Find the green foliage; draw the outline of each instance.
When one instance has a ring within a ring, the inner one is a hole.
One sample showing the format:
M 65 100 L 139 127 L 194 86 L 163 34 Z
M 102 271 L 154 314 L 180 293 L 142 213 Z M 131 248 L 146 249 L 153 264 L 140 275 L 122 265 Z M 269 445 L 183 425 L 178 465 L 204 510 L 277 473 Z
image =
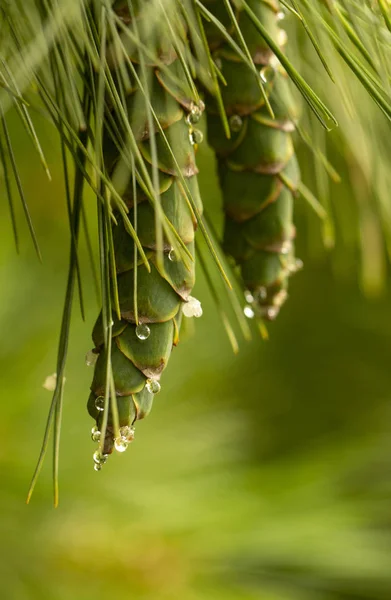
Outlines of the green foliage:
M 218 63 L 226 84 L 221 94 L 230 126 L 230 138 L 226 139 L 212 98 L 207 98 L 208 126 L 208 139 L 218 158 L 220 180 L 226 217 L 224 233 L 224 248 L 239 265 L 249 303 L 245 310 L 250 317 L 255 315 L 267 320 L 274 320 L 287 297 L 288 277 L 298 269 L 294 256 L 293 241 L 295 234 L 293 222 L 293 204 L 300 185 L 300 173 L 292 142 L 292 133 L 295 128 L 296 109 L 286 80 L 288 76 L 279 63 L 275 64 L 275 56 L 244 10 L 235 17 L 242 38 L 248 49 L 252 61 L 260 71 L 255 73 L 225 44 L 223 36 L 219 41 L 214 34 L 209 41 L 214 49 L 214 59 Z M 255 7 L 257 18 L 280 49 L 286 44 L 285 32 L 278 27 L 278 5 L 267 5 L 260 3 Z M 258 85 L 261 76 L 262 86 Z
M 373 303 L 363 299 L 354 280 L 335 281 L 333 270 L 324 257 L 315 259 L 300 240 L 299 251 L 307 266 L 292 282 L 290 303 L 274 324 L 268 344 L 254 337 L 251 344 L 242 344 L 240 354 L 233 357 L 201 271 L 193 294 L 203 299 L 204 317 L 197 322 L 197 338 L 182 336 L 181 345 L 174 352 L 148 421 L 139 421 L 131 453 L 113 457 L 99 474 L 91 470 L 90 418 L 85 410 L 85 395 L 91 381 L 91 368 L 84 365 L 84 355 L 90 346 L 90 329 L 97 311 L 86 246 L 82 240 L 79 255 L 85 290 L 86 323 L 74 312 L 65 387 L 60 469 L 62 503 L 56 512 L 47 505 L 52 485 L 49 464 L 44 466 L 29 508 L 24 505 L 24 497 L 40 440 L 50 395 L 40 384 L 53 369 L 58 323 L 67 268 L 66 248 L 69 240 L 65 202 L 53 202 L 64 194 L 59 149 L 48 155 L 53 181 L 48 185 L 10 115 L 21 176 L 32 183 L 29 198 L 44 261 L 40 265 L 23 236 L 20 256 L 15 255 L 5 200 L 0 205 L 0 326 L 3 337 L 0 352 L 2 391 L 1 532 L 2 595 L 13 600 L 101 600 L 116 595 L 142 600 L 260 600 L 339 600 L 343 599 L 388 600 L 391 592 L 390 570 L 391 546 L 389 511 L 390 485 L 390 390 L 389 386 L 390 294 Z M 218 214 L 221 200 L 211 152 L 203 145 L 196 160 L 203 174 L 201 189 L 204 198 L 210 198 L 210 215 Z M 36 126 L 43 142 L 50 147 L 56 138 L 41 119 Z M 297 204 L 296 223 L 305 232 L 306 205 Z M 96 234 L 95 214 L 91 214 L 91 233 Z M 350 199 L 348 190 L 340 196 L 342 203 Z
M 92 265 L 94 250 L 89 237 L 84 189 L 88 187 L 97 198 L 100 288 L 102 312 L 103 345 L 93 386 L 94 400 L 103 395 L 103 419 L 98 425 L 115 437 L 123 417 L 128 427 L 137 414 L 129 402 L 117 402 L 115 370 L 111 361 L 114 347 L 119 362 L 136 367 L 136 384 L 123 390 L 125 398 L 142 392 L 139 362 L 127 331 L 119 345 L 113 338 L 113 313 L 118 319 L 127 315 L 136 327 L 143 300 L 157 323 L 171 321 L 175 330 L 180 305 L 193 284 L 193 241 L 177 228 L 187 220 L 182 214 L 168 214 L 185 199 L 187 209 L 203 236 L 197 244 L 203 268 L 234 350 L 238 345 L 235 330 L 238 326 L 248 338 L 241 311 L 243 289 L 217 246 L 216 218 L 212 211 L 204 221 L 194 178 L 194 159 L 184 115 L 201 106 L 199 88 L 205 89 L 213 110 L 217 130 L 213 143 L 219 155 L 230 146 L 223 160 L 240 169 L 253 165 L 255 142 L 261 140 L 267 166 L 277 157 L 283 166 L 277 171 L 282 194 L 273 206 L 273 221 L 284 220 L 285 238 L 290 239 L 291 191 L 297 188 L 323 218 L 323 237 L 327 247 L 337 244 L 336 264 L 348 271 L 360 263 L 362 286 L 369 294 L 377 294 L 383 285 L 391 251 L 388 166 L 389 138 L 384 132 L 391 114 L 389 87 L 389 8 L 386 2 L 292 0 L 281 4 L 290 10 L 287 25 L 290 43 L 286 55 L 273 33 L 275 14 L 281 5 L 273 0 L 220 2 L 216 12 L 216 2 L 151 0 L 147 3 L 101 0 L 38 0 L 31 4 L 18 1 L 1 5 L 0 85 L 1 129 L 0 156 L 16 245 L 20 247 L 19 224 L 14 196 L 16 188 L 37 254 L 39 246 L 14 150 L 14 138 L 8 122 L 16 115 L 48 174 L 47 162 L 33 124 L 40 114 L 54 125 L 59 135 L 70 233 L 70 260 L 56 371 L 57 379 L 42 450 L 30 493 L 35 484 L 53 427 L 55 498 L 58 502 L 57 475 L 64 378 L 74 293 L 77 288 L 81 312 L 85 312 L 80 264 L 80 232 L 84 233 Z M 258 68 L 254 56 L 270 58 L 274 53 L 281 65 L 276 83 L 286 86 L 285 72 L 304 99 L 302 124 L 297 128 L 296 116 L 281 111 L 267 85 L 253 77 Z M 288 116 L 313 153 L 314 167 L 303 168 L 303 180 L 314 185 L 319 202 L 304 184 L 297 185 L 288 170 L 291 147 L 290 133 L 273 126 Z M 264 232 L 246 231 L 246 243 L 257 247 L 257 271 L 263 281 L 277 276 L 280 264 L 265 255 Z M 244 145 L 233 148 L 238 139 L 229 132 L 230 102 L 238 113 L 244 108 L 250 126 Z M 351 201 L 342 206 L 335 186 L 348 165 L 349 176 L 344 184 L 350 191 Z M 231 80 L 237 80 L 236 62 L 246 80 L 246 94 L 237 95 Z M 177 266 L 170 273 L 166 250 L 179 257 L 189 277 Z M 228 70 L 215 59 L 214 49 L 223 39 Z M 307 238 L 316 249 L 313 233 L 318 227 L 310 218 Z M 149 304 L 160 284 L 165 287 L 154 306 Z M 143 415 L 150 405 L 150 397 L 139 399 Z M 225 297 L 218 292 L 217 270 L 222 278 Z M 143 199 L 138 217 L 135 190 Z M 165 364 L 168 349 L 165 342 L 160 349 Z M 340 131 L 325 134 L 339 122 Z M 192 142 L 200 139 L 191 128 Z M 266 185 L 278 184 L 274 175 Z M 227 294 L 226 283 L 236 291 Z M 275 230 L 268 241 L 274 244 Z M 148 320 L 141 311 L 140 322 Z M 69 161 L 74 167 L 73 181 Z

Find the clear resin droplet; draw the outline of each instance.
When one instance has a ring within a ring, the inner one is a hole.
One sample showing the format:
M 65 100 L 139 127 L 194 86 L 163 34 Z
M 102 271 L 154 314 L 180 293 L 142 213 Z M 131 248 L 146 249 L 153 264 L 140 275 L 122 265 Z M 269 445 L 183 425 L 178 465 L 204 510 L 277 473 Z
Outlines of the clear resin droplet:
M 252 293 L 248 290 L 246 290 L 244 294 L 246 302 L 249 302 L 247 303 L 252 304 L 254 301 L 254 297 Z
M 146 387 L 148 392 L 154 394 L 154 395 L 160 392 L 161 388 L 161 386 L 159 382 L 155 380 L 151 379 L 147 379 L 146 383 Z
M 125 438 L 121 437 L 117 438 L 116 437 L 114 444 L 116 451 L 121 453 L 125 452 L 128 446 L 128 442 Z
M 85 358 L 85 362 L 87 366 L 94 366 L 96 363 L 98 358 L 98 354 L 93 351 L 94 350 L 89 350 L 86 355 Z
M 173 248 L 169 251 L 168 257 L 171 262 L 178 262 L 179 258 Z
M 105 401 L 105 400 L 103 396 L 100 396 L 96 398 L 95 403 L 95 407 L 96 407 L 98 411 L 104 411 Z
M 203 132 L 197 129 L 194 129 L 190 132 L 189 137 L 190 141 L 192 145 L 194 145 L 201 144 L 203 140 Z
M 143 341 L 149 338 L 151 332 L 150 329 L 146 324 L 141 323 L 135 328 L 136 335 L 139 340 Z
M 230 128 L 232 132 L 238 132 L 242 129 L 243 123 L 243 122 L 242 118 L 238 115 L 232 115 L 229 120 L 229 122 Z
M 124 426 L 119 428 L 121 438 L 125 439 L 128 443 L 134 440 L 135 432 L 135 431 L 134 427 L 128 426 Z
M 183 304 L 183 310 L 182 308 L 183 314 L 184 316 L 189 318 L 194 317 L 198 318 L 202 316 L 203 312 L 201 304 L 201 302 L 197 299 L 191 296 L 190 295 L 187 302 Z
M 99 450 L 98 450 L 94 452 L 93 456 L 93 460 L 95 464 L 102 465 L 106 463 L 108 456 L 107 454 L 101 454 Z
M 95 426 L 94 426 L 91 431 L 91 438 L 93 442 L 99 442 L 101 437 L 101 433 L 97 427 Z
M 249 319 L 253 319 L 255 316 L 254 310 L 253 310 L 251 306 L 245 306 L 243 311 L 245 316 Z
M 94 470 L 98 472 L 99 471 L 101 471 L 102 467 L 102 465 L 100 464 L 95 463 L 94 466 Z

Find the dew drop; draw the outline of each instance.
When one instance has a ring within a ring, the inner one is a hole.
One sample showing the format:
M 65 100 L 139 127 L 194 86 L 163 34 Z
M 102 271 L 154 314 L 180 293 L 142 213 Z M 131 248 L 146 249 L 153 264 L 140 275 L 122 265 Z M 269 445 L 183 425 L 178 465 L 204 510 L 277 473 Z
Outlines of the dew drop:
M 286 31 L 284 29 L 280 29 L 278 32 L 278 42 L 280 46 L 285 46 L 288 40 L 288 36 Z
M 98 472 L 99 471 L 101 471 L 102 467 L 102 465 L 100 464 L 95 463 L 94 466 L 94 470 Z
M 299 259 L 296 259 L 294 263 L 295 271 L 296 273 L 304 268 L 304 264 L 302 260 L 298 258 Z
M 285 255 L 289 254 L 292 250 L 292 242 L 289 240 L 288 240 L 284 242 L 281 247 L 281 254 Z
M 104 397 L 102 396 L 100 396 L 96 398 L 95 402 L 95 406 L 98 411 L 104 411 L 105 401 Z
M 220 70 L 222 69 L 223 65 L 222 61 L 220 57 L 216 57 L 214 62 L 215 62 L 216 67 Z
M 269 66 L 276 72 L 281 64 L 280 61 L 276 55 L 273 55 L 271 59 L 270 60 Z
M 98 427 L 94 426 L 91 431 L 91 438 L 93 442 L 99 442 L 101 437 L 101 433 Z
M 115 439 L 114 445 L 116 450 L 116 451 L 121 453 L 125 452 L 128 446 L 128 441 L 124 438 L 122 436 L 120 437 Z
M 229 122 L 230 128 L 232 132 L 238 132 L 242 129 L 243 123 L 243 119 L 239 116 L 241 115 L 232 115 L 229 120 Z
M 274 81 L 273 80 L 274 78 L 276 73 L 274 68 L 270 65 L 263 67 L 260 72 L 260 77 L 264 84 Z
M 145 324 L 141 323 L 136 327 L 135 331 L 136 335 L 139 340 L 144 341 L 148 339 L 151 333 L 150 328 Z
M 277 21 L 281 21 L 285 19 L 285 13 L 283 11 L 279 11 L 276 16 L 277 20 Z
M 254 302 L 254 297 L 250 291 L 248 290 L 246 290 L 244 294 L 246 302 L 248 302 L 250 304 Z
M 92 350 L 89 350 L 86 355 L 85 358 L 85 362 L 87 366 L 94 366 L 96 363 L 98 358 L 98 354 Z
M 272 306 L 268 306 L 266 307 L 262 307 L 262 309 L 261 313 L 262 317 L 270 321 L 274 321 L 277 316 L 279 312 L 279 307 Z
M 161 388 L 161 386 L 159 382 L 153 379 L 147 379 L 146 384 L 146 388 L 148 392 L 154 394 L 154 395 L 160 392 Z
M 194 145 L 201 144 L 203 140 L 203 135 L 202 131 L 197 129 L 194 129 L 190 132 L 189 137 L 190 141 L 192 145 Z
M 267 299 L 268 293 L 266 287 L 262 286 L 256 290 L 256 300 L 259 301 L 263 301 Z
M 263 82 L 266 83 L 267 83 L 267 77 L 266 79 L 265 69 L 262 69 L 260 72 L 260 76 Z
M 194 103 L 191 104 L 190 111 L 186 119 L 187 123 L 191 125 L 198 123 L 200 119 L 205 108 L 205 106 L 203 102 L 202 102 L 198 105 Z
M 246 305 L 248 306 L 245 306 L 243 311 L 245 316 L 249 319 L 253 319 L 255 316 L 254 310 L 250 307 L 252 306 Z
M 135 431 L 134 427 L 128 426 L 124 426 L 119 428 L 121 438 L 124 438 L 128 443 L 134 440 Z
M 194 317 L 198 318 L 202 316 L 203 312 L 201 304 L 201 302 L 197 299 L 191 296 L 190 295 L 187 302 L 183 304 L 183 314 L 184 316 L 189 318 Z
M 93 459 L 94 463 L 98 465 L 102 465 L 106 463 L 107 461 L 108 455 L 106 454 L 100 454 L 102 453 L 98 450 L 96 451 L 95 451 L 93 455 Z
M 55 390 L 57 381 L 57 375 L 58 374 L 54 373 L 48 376 L 47 376 L 43 384 L 43 388 L 47 390 L 52 392 Z
M 278 292 L 274 298 L 273 303 L 275 307 L 280 307 L 284 304 L 288 297 L 288 293 L 287 291 L 283 289 Z
M 289 263 L 288 267 L 288 271 L 292 274 L 294 274 L 303 269 L 304 265 L 303 261 L 300 259 L 296 259 Z
M 171 250 L 169 252 L 168 257 L 171 262 L 178 262 L 179 259 L 174 249 L 172 247 Z
M 267 316 L 269 320 L 274 320 L 277 316 L 279 312 L 279 308 L 277 307 L 269 307 L 267 311 Z

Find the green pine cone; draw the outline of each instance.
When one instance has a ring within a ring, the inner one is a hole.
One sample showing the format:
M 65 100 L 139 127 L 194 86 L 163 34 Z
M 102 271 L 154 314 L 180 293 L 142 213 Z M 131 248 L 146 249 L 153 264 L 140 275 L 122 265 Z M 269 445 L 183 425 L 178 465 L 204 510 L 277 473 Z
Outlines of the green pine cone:
M 210 23 L 206 29 L 213 57 L 228 85 L 221 85 L 222 98 L 230 126 L 231 138 L 226 138 L 215 100 L 211 97 L 207 97 L 208 140 L 216 153 L 225 214 L 224 248 L 235 260 L 239 266 L 248 297 L 255 315 L 268 320 L 275 319 L 287 296 L 288 277 L 299 268 L 299 262 L 295 260 L 293 242 L 296 233 L 293 224 L 293 205 L 301 177 L 292 142 L 292 133 L 295 128 L 296 108 L 289 89 L 286 73 L 245 11 L 237 9 L 236 18 L 257 70 L 257 74 L 231 49 Z M 248 0 L 248 4 L 271 37 L 283 48 L 286 41 L 286 33 L 277 26 L 282 10 L 277 1 Z M 260 76 L 275 118 L 270 117 L 259 83 Z M 221 11 L 220 2 L 209 0 L 206 4 L 211 12 Z
M 129 65 L 119 64 L 113 49 L 108 44 L 108 58 L 114 82 L 120 81 L 119 70 L 125 68 L 129 82 L 126 91 L 127 112 L 137 144 L 150 174 L 152 170 L 151 136 L 154 136 L 159 174 L 160 203 L 165 216 L 184 244 L 193 260 L 183 261 L 176 256 L 168 239 L 163 239 L 163 260 L 159 261 L 156 238 L 155 209 L 138 180 L 135 186 L 128 161 L 119 150 L 128 148 L 128 157 L 131 152 L 126 132 L 121 129 L 121 121 L 112 108 L 105 122 L 103 152 L 106 169 L 116 189 L 129 207 L 129 220 L 133 224 L 137 214 L 137 233 L 151 267 L 150 273 L 134 250 L 134 240 L 128 232 L 120 215 L 114 212 L 118 225 L 112 224 L 121 319 L 113 315 L 111 350 L 111 362 L 119 419 L 120 437 L 115 439 L 113 416 L 110 408 L 102 454 L 95 456 L 98 467 L 114 449 L 123 450 L 132 439 L 134 422 L 148 414 L 152 406 L 153 397 L 160 389 L 159 381 L 173 348 L 179 341 L 179 329 L 183 304 L 187 303 L 195 281 L 194 238 L 197 222 L 187 197 L 180 175 L 184 177 L 186 184 L 199 211 L 203 209 L 197 182 L 193 123 L 198 119 L 203 109 L 193 102 L 191 92 L 185 93 L 177 88 L 165 70 L 158 67 L 163 63 L 182 82 L 185 78 L 164 26 L 152 35 L 148 27 L 148 2 L 141 4 L 134 3 L 138 27 L 144 43 L 149 48 L 151 58 L 145 66 L 150 100 L 153 109 L 173 151 L 175 160 L 168 149 L 155 121 L 152 132 L 145 98 Z M 103 418 L 107 363 L 101 314 L 93 330 L 94 353 L 98 355 L 87 409 L 96 422 L 95 439 L 99 438 Z M 136 47 L 132 47 L 127 36 L 123 40 L 130 58 L 141 80 L 141 67 Z M 127 1 L 114 2 L 115 11 L 127 25 L 132 26 Z

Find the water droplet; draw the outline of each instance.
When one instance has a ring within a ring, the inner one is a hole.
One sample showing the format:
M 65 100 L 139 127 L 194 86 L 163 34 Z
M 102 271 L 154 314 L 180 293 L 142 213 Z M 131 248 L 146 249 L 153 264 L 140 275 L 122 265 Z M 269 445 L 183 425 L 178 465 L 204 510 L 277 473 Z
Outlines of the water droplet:
M 276 16 L 277 20 L 277 21 L 281 21 L 285 19 L 285 13 L 283 11 L 279 11 Z
M 292 244 L 291 240 L 287 240 L 282 244 L 280 252 L 285 255 L 289 254 L 292 250 Z
M 105 401 L 104 397 L 102 396 L 100 396 L 96 398 L 95 402 L 95 406 L 98 411 L 104 411 Z
M 288 40 L 288 36 L 286 31 L 284 29 L 280 29 L 278 32 L 278 43 L 281 47 L 286 45 Z
M 268 293 L 266 287 L 262 286 L 258 288 L 255 293 L 255 297 L 257 301 L 263 301 L 267 299 Z
M 229 122 L 230 128 L 232 132 L 239 132 L 241 129 L 243 125 L 243 119 L 238 115 L 232 115 L 229 120 Z
M 161 389 L 161 386 L 159 382 L 153 379 L 147 379 L 146 384 L 147 391 L 150 393 L 155 394 L 159 393 Z
M 98 354 L 93 350 L 89 350 L 86 355 L 85 358 L 85 362 L 87 366 L 94 366 L 96 363 L 98 358 Z
M 273 80 L 275 76 L 275 69 L 270 65 L 267 66 L 262 68 L 260 72 L 260 75 L 261 79 L 265 84 L 269 82 L 274 81 Z
M 99 429 L 95 426 L 94 426 L 91 431 L 91 438 L 93 442 L 99 442 L 101 437 L 101 433 Z
M 254 297 L 250 291 L 248 290 L 246 290 L 244 294 L 246 302 L 248 302 L 250 304 L 254 302 Z
M 277 71 L 281 63 L 280 62 L 280 61 L 276 55 L 273 55 L 270 60 L 269 65 L 275 72 Z
M 215 62 L 216 67 L 220 70 L 222 69 L 223 65 L 222 61 L 220 57 L 216 57 L 214 62 Z
M 251 306 L 247 305 L 248 306 L 245 306 L 243 311 L 245 316 L 249 319 L 253 319 L 255 316 L 254 310 L 253 310 Z
M 130 442 L 134 440 L 135 431 L 134 427 L 130 426 L 122 426 L 124 427 L 120 427 L 120 433 L 121 437 Z
M 295 268 L 295 272 L 302 270 L 304 268 L 304 264 L 302 260 L 298 258 L 297 258 L 294 263 Z
M 303 261 L 300 259 L 296 259 L 289 263 L 288 267 L 287 267 L 289 272 L 292 274 L 294 274 L 299 271 L 303 269 L 304 265 Z
M 188 318 L 194 317 L 198 318 L 202 316 L 203 312 L 201 304 L 201 302 L 197 299 L 191 296 L 190 295 L 187 302 L 183 304 L 183 315 L 186 317 L 190 317 Z
M 125 452 L 128 446 L 128 441 L 124 438 L 122 437 L 118 437 L 120 438 L 116 438 L 114 443 L 116 451 L 117 451 L 121 453 Z
M 58 374 L 54 373 L 48 376 L 47 376 L 43 384 L 43 388 L 47 390 L 52 392 L 55 390 L 57 381 L 57 375 Z
M 171 262 L 178 262 L 179 258 L 176 253 L 174 249 L 172 247 L 171 250 L 169 252 L 168 257 Z
M 94 466 L 94 470 L 98 472 L 99 471 L 101 471 L 102 467 L 102 465 L 100 464 L 95 463 Z
M 286 290 L 280 290 L 276 295 L 274 298 L 273 303 L 275 307 L 280 307 L 284 304 L 288 297 L 288 294 Z
M 151 332 L 149 326 L 143 323 L 141 323 L 136 327 L 135 331 L 136 335 L 139 340 L 144 341 L 149 338 Z
M 190 132 L 189 137 L 190 141 L 192 145 L 201 144 L 203 140 L 203 135 L 202 131 L 197 129 L 194 129 Z
M 191 104 L 190 111 L 186 119 L 187 123 L 191 125 L 198 123 L 200 119 L 205 108 L 205 104 L 201 101 L 199 105 L 198 105 L 194 103 Z
M 272 321 L 276 318 L 279 312 L 279 307 L 272 306 L 268 306 L 266 307 L 261 307 L 261 316 L 267 320 Z
M 279 308 L 277 307 L 269 307 L 267 312 L 267 316 L 269 320 L 274 320 L 277 316 L 279 312 Z
M 94 452 L 93 456 L 93 460 L 95 464 L 102 465 L 106 463 L 107 461 L 108 455 L 106 454 L 100 454 L 102 453 L 98 450 Z

